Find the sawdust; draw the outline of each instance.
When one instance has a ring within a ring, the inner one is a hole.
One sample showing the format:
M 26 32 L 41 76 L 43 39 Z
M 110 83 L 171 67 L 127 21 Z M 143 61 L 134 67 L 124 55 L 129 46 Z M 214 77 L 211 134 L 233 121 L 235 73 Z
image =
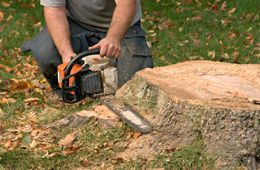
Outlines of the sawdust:
M 104 119 L 114 121 L 119 122 L 119 117 L 108 108 L 107 106 L 103 105 L 97 105 L 94 109 L 94 110 L 97 114 L 97 117 L 101 119 Z

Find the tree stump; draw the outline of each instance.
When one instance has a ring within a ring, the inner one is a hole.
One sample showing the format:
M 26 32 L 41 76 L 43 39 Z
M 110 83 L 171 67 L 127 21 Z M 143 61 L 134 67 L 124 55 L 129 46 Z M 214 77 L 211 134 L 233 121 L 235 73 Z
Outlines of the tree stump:
M 215 166 L 218 168 L 228 168 L 244 165 L 251 169 L 257 169 L 260 152 L 260 104 L 260 65 L 241 65 L 207 61 L 192 61 L 169 66 L 151 69 L 146 69 L 139 72 L 117 92 L 116 97 L 121 99 L 134 108 L 153 124 L 157 135 L 150 135 L 149 139 L 151 147 L 155 148 L 154 152 L 159 152 L 167 146 L 172 144 L 178 147 L 188 145 L 198 138 L 202 139 L 207 149 L 208 153 L 218 157 Z M 142 144 L 140 138 L 139 145 L 146 145 L 148 140 L 144 140 Z M 153 146 L 154 142 L 165 147 Z M 143 156 L 141 152 L 136 156 Z M 144 134 L 143 139 L 148 138 Z

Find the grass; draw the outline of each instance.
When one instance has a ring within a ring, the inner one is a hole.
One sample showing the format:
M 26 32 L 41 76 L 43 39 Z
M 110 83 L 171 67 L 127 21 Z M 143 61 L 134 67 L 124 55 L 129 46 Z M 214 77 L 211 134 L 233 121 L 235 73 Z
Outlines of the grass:
M 157 66 L 180 62 L 188 60 L 201 59 L 240 63 L 260 63 L 259 48 L 259 44 L 260 30 L 259 14 L 260 6 L 260 1 L 242 0 L 238 0 L 226 1 L 226 10 L 221 10 L 220 8 L 224 1 L 221 1 L 214 6 L 214 0 L 207 1 L 203 0 L 198 3 L 194 1 L 183 1 L 165 0 L 158 3 L 155 1 L 144 1 L 144 24 L 146 28 L 150 33 L 148 38 L 153 47 L 154 58 Z M 231 13 L 233 8 L 235 11 Z
M 140 158 L 134 161 L 125 161 L 115 160 L 116 153 L 124 149 L 117 144 L 121 141 L 128 141 L 127 135 L 134 132 L 126 126 L 119 128 L 102 129 L 94 119 L 77 128 L 65 128 L 46 132 L 41 126 L 81 110 L 89 108 L 99 102 L 93 100 L 71 105 L 50 102 L 47 98 L 50 90 L 38 70 L 35 62 L 29 54 L 22 54 L 19 49 L 22 42 L 33 37 L 44 24 L 41 8 L 37 0 L 1 0 L 0 5 L 0 64 L 8 67 L 0 69 L 0 169 L 70 169 L 83 166 L 84 159 L 90 162 L 89 167 L 113 167 L 117 169 L 131 169 L 154 168 L 177 169 L 211 169 L 214 160 L 205 154 L 203 143 L 197 141 L 191 146 L 158 155 L 154 160 L 148 161 Z M 260 1 L 246 0 L 236 0 L 226 1 L 226 8 L 223 0 L 218 1 L 212 0 L 183 1 L 179 0 L 143 0 L 143 25 L 148 33 L 147 38 L 151 46 L 156 66 L 163 66 L 189 60 L 205 59 L 210 60 L 243 64 L 248 63 L 260 64 L 260 49 L 259 45 L 260 29 L 259 15 L 260 7 Z M 74 131 L 78 133 L 75 148 L 80 147 L 75 151 L 71 148 L 64 148 L 58 145 L 58 141 L 68 134 Z M 29 146 L 33 139 L 32 131 L 27 132 L 29 127 L 43 134 L 38 136 L 41 144 L 34 148 Z M 9 150 L 6 149 L 8 140 L 17 146 Z M 38 98 L 37 102 L 24 102 L 29 98 Z M 70 155 L 63 155 L 62 151 L 72 151 Z M 114 144 L 108 146 L 109 142 Z

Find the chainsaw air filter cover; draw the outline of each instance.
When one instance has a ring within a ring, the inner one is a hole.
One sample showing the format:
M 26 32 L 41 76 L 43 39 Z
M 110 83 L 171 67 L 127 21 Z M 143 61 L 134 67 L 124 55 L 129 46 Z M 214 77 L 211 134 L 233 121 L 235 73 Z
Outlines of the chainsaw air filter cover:
M 81 77 L 80 88 L 81 86 L 81 91 L 82 95 L 92 95 L 96 93 L 102 93 L 103 91 L 103 86 L 101 77 L 101 73 L 99 72 L 95 72 L 90 71 L 86 74 L 83 74 Z

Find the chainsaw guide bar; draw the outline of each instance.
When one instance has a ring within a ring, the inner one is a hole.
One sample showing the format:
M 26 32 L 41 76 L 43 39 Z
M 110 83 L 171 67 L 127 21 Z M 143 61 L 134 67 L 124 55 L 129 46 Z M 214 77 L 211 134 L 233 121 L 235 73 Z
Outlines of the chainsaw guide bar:
M 135 130 L 145 134 L 149 133 L 153 131 L 153 128 L 150 122 L 149 122 L 141 115 L 133 109 L 128 105 L 118 100 L 113 98 L 114 99 L 104 100 L 103 102 L 107 107 L 120 117 L 121 120 L 126 123 Z

